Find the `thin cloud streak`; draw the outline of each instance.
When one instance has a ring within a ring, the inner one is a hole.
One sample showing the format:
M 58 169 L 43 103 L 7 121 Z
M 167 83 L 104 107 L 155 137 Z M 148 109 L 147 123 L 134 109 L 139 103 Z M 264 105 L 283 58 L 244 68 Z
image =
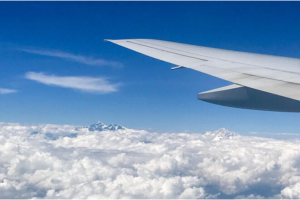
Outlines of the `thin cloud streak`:
M 2 88 L 0 88 L 0 94 L 5 94 L 16 93 L 17 91 L 17 90 Z
M 98 77 L 99 78 L 89 77 L 85 77 L 67 76 L 63 76 L 47 75 L 43 73 L 29 72 L 25 73 L 25 78 L 36 81 L 43 84 L 51 86 L 56 86 L 60 87 L 76 89 L 84 92 L 95 93 L 101 94 L 114 92 L 118 91 L 118 86 L 121 84 L 113 84 L 107 81 L 107 79 Z
M 119 67 L 123 67 L 122 63 L 112 61 L 108 61 L 103 59 L 100 59 L 89 57 L 78 55 L 73 54 L 59 51 L 51 50 L 44 50 L 30 49 L 22 48 L 18 50 L 28 53 L 53 57 L 56 57 L 81 63 L 93 66 L 104 66 Z

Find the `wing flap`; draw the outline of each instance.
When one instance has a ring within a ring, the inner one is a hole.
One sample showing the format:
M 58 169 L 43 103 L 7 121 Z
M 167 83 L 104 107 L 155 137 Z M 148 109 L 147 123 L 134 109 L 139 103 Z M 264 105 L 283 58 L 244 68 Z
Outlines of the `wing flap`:
M 300 100 L 300 85 L 295 83 L 292 83 L 260 76 L 236 72 L 228 70 L 213 66 L 201 65 L 198 66 L 193 68 L 191 68 L 216 77 L 248 87 L 260 90 L 266 92 L 279 95 L 298 100 Z

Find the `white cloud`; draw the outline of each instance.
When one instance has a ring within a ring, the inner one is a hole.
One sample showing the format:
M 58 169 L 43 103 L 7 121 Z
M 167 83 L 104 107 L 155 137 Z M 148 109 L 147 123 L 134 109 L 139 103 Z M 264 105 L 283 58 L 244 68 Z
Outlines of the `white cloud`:
M 34 54 L 48 56 L 52 57 L 56 57 L 81 63 L 94 66 L 105 66 L 118 67 L 122 67 L 123 65 L 121 63 L 112 61 L 108 61 L 103 59 L 97 59 L 95 58 L 78 55 L 70 54 L 72 53 L 67 53 L 59 51 L 51 50 L 46 50 L 30 49 L 22 48 L 18 50 L 20 50 L 24 52 Z
M 252 198 L 300 198 L 299 188 L 300 178 L 300 141 L 288 141 L 246 136 L 239 136 L 228 133 L 224 129 L 204 134 L 170 133 L 161 134 L 129 129 L 112 132 L 108 131 L 90 132 L 85 129 L 76 132 L 73 126 L 65 125 L 25 125 L 6 123 L 0 123 L 0 198 L 110 198 Z
M 85 77 L 67 76 L 63 76 L 47 75 L 43 73 L 29 72 L 28 71 L 25 75 L 26 78 L 32 80 L 51 86 L 55 86 L 80 90 L 85 92 L 98 93 L 108 93 L 117 91 L 120 84 L 114 84 L 110 83 L 107 79 L 103 78 Z
M 2 88 L 0 88 L 0 94 L 4 94 L 15 93 L 17 92 L 17 90 Z

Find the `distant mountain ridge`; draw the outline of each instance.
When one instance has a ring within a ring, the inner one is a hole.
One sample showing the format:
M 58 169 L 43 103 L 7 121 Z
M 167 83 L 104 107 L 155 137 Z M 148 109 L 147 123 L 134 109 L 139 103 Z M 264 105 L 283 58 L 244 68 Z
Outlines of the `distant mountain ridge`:
M 123 126 L 118 124 L 114 124 L 106 125 L 100 121 L 97 122 L 87 127 L 83 127 L 79 126 L 75 128 L 75 131 L 117 131 L 126 130 L 131 131 L 134 129 L 129 129 Z M 238 137 L 240 137 L 240 135 L 234 132 L 228 130 L 224 128 L 222 128 L 215 131 L 209 131 L 204 133 L 203 136 L 205 138 L 209 140 L 215 141 L 224 140 L 229 140 L 234 139 Z
M 93 131 L 114 131 L 123 130 L 127 129 L 127 128 L 118 124 L 112 124 L 108 125 L 108 126 L 103 123 L 100 121 L 99 121 L 94 124 L 93 124 L 88 127 L 76 127 L 75 130 L 78 131 L 84 130 Z

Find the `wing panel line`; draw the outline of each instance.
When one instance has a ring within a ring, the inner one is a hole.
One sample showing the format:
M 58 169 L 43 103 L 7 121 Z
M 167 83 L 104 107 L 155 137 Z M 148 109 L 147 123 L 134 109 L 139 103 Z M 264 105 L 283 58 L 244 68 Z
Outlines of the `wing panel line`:
M 265 67 L 257 65 L 248 64 L 234 61 L 224 59 L 220 59 L 215 57 L 198 54 L 193 53 L 176 49 L 168 47 L 163 46 L 161 45 L 153 44 L 149 42 L 141 41 L 137 39 L 137 41 L 150 44 L 155 46 L 159 46 L 168 49 L 179 51 L 186 53 L 193 54 L 195 55 L 218 60 L 223 61 L 239 64 L 261 68 L 263 68 L 276 71 L 289 73 L 293 74 L 297 74 L 300 75 L 300 73 L 296 72 L 289 71 L 285 70 L 281 70 L 272 68 Z M 157 49 L 163 51 L 165 51 L 171 53 L 177 54 L 183 56 L 199 59 L 201 58 L 199 58 L 193 57 L 182 54 L 180 54 L 173 52 L 168 51 L 156 48 L 150 46 L 144 45 L 130 41 L 125 41 L 138 45 L 145 46 L 149 48 Z M 201 59 L 201 60 L 205 61 L 209 61 L 207 60 Z M 225 50 L 227 51 L 231 51 L 231 50 Z M 232 51 L 232 52 L 236 52 L 234 51 Z M 190 45 L 193 46 L 195 45 Z M 200 47 L 199 45 L 198 47 Z M 253 52 L 252 54 L 254 54 Z

